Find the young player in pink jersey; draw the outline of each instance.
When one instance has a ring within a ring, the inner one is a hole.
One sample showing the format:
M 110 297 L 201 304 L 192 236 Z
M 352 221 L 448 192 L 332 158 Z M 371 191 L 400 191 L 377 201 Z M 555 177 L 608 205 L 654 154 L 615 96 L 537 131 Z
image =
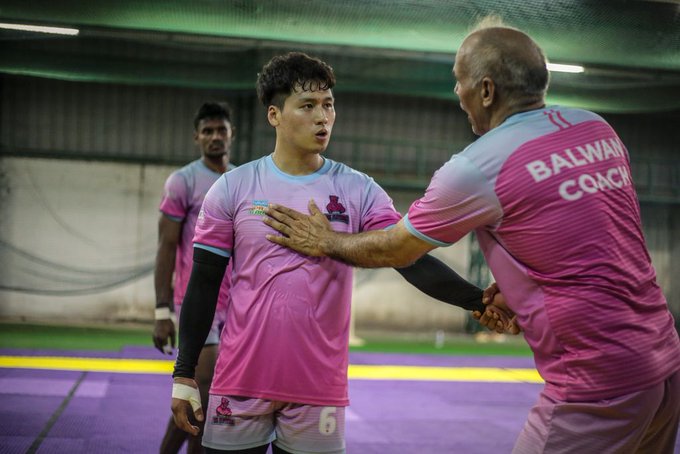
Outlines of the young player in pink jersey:
M 226 103 L 209 102 L 202 105 L 194 117 L 194 140 L 201 153 L 201 157 L 171 174 L 166 181 L 160 206 L 159 239 L 155 268 L 156 318 L 153 335 L 154 346 L 161 352 L 171 354 L 175 345 L 175 327 L 174 314 L 179 313 L 191 270 L 193 249 L 192 242 L 196 222 L 204 197 L 214 182 L 230 167 L 229 154 L 233 136 L 233 129 L 230 108 Z M 200 355 L 196 372 L 196 380 L 206 399 L 216 359 L 220 331 L 225 315 L 229 279 L 225 278 L 220 291 L 220 303 L 209 334 Z M 192 436 L 177 428 L 171 416 L 160 449 L 161 453 L 177 453 L 188 436 L 188 453 L 203 453 L 200 437 Z
M 207 452 L 265 453 L 271 443 L 274 453 L 344 453 L 345 408 L 348 404 L 347 385 L 348 349 L 352 272 L 350 265 L 327 258 L 310 258 L 271 243 L 264 236 L 274 232 L 261 221 L 269 203 L 287 203 L 302 210 L 311 196 L 322 203 L 328 220 L 339 230 L 349 233 L 390 228 L 401 218 L 387 194 L 369 176 L 321 156 L 329 142 L 336 117 L 332 89 L 336 80 L 329 65 L 299 52 L 273 58 L 258 76 L 258 96 L 267 109 L 267 119 L 277 132 L 274 153 L 246 164 L 224 175 L 210 190 L 201 209 L 194 239 L 194 264 L 181 315 L 179 354 L 175 365 L 172 407 L 178 426 L 197 435 L 199 429 L 187 420 L 190 402 L 198 418 L 204 417 L 193 378 L 195 361 L 214 310 L 218 286 L 228 262 L 233 266 L 230 303 L 206 413 L 203 443 Z M 398 271 L 408 280 L 429 295 L 470 310 L 484 310 L 481 291 L 459 277 L 445 265 L 427 254 L 412 266 Z
M 406 217 L 390 230 L 349 235 L 331 224 L 312 201 L 309 205 L 310 216 L 276 204 L 267 209 L 266 223 L 284 235 L 268 235 L 270 241 L 316 257 L 331 257 L 362 267 L 402 266 L 412 262 L 434 248 L 452 244 L 474 229 L 487 261 L 534 354 L 536 365 L 546 384 L 515 445 L 514 453 L 673 453 L 680 415 L 680 342 L 664 297 L 660 291 L 642 233 L 638 201 L 631 179 L 627 151 L 613 129 L 596 113 L 543 104 L 549 77 L 543 52 L 529 36 L 513 28 L 486 23 L 466 37 L 459 50 L 454 64 L 455 90 L 476 134 L 482 136 L 437 171 L 423 197 L 413 203 Z

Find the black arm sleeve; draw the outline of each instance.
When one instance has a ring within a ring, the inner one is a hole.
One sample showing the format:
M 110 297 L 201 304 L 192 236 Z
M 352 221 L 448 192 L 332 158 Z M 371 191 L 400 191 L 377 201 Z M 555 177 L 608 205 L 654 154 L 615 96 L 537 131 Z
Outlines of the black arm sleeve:
M 178 354 L 174 368 L 173 377 L 179 377 L 194 378 L 195 368 L 200 354 L 211 327 L 215 312 L 221 284 L 229 259 L 200 248 L 194 248 L 193 266 L 180 313 Z
M 448 266 L 433 256 L 426 254 L 413 264 L 404 268 L 395 268 L 406 280 L 424 293 L 443 302 L 460 307 L 467 310 L 484 312 L 485 306 L 482 302 L 482 290 L 464 279 Z

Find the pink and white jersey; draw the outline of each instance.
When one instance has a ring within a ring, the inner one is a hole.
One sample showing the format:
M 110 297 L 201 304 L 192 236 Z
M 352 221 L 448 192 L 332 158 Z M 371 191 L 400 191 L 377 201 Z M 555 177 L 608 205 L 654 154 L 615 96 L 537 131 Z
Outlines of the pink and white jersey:
M 206 166 L 200 158 L 175 171 L 169 176 L 165 183 L 163 196 L 160 205 L 160 211 L 166 216 L 174 221 L 182 223 L 181 235 L 177 250 L 175 264 L 174 296 L 175 312 L 179 314 L 192 268 L 193 262 L 193 251 L 192 242 L 197 218 L 204 198 L 209 189 L 222 174 L 214 171 Z M 224 280 L 220 291 L 219 308 L 219 313 L 223 314 L 226 309 L 229 283 L 227 275 Z
M 659 287 L 642 234 L 638 201 L 631 178 L 628 152 L 612 128 L 600 116 L 583 110 L 552 107 L 513 115 L 438 169 L 424 196 L 412 204 L 405 219 L 407 228 L 415 235 L 438 246 L 450 245 L 474 228 L 489 266 L 523 328 L 526 339 L 534 352 L 536 365 L 546 384 L 546 392 L 558 399 L 579 401 L 602 399 L 642 390 L 662 381 L 680 367 L 680 343 L 664 297 Z
M 230 304 L 210 393 L 242 396 L 307 404 L 343 406 L 348 405 L 347 382 L 349 322 L 352 285 L 352 267 L 331 258 L 310 258 L 268 241 L 264 235 L 277 233 L 262 221 L 264 208 L 271 203 L 278 203 L 306 213 L 309 200 L 313 199 L 330 221 L 335 230 L 350 233 L 383 228 L 396 224 L 401 218 L 388 195 L 369 177 L 342 164 L 327 159 L 316 173 L 304 176 L 291 176 L 278 170 L 270 155 L 244 165 L 224 175 L 211 189 L 205 199 L 196 229 L 194 245 L 231 258 L 233 268 Z

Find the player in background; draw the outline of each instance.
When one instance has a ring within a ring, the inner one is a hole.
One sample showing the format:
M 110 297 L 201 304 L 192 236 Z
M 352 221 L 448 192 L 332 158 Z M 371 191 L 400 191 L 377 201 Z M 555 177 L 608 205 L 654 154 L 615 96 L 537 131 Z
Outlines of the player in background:
M 488 20 L 464 39 L 454 61 L 455 91 L 475 133 L 481 137 L 437 170 L 423 197 L 413 203 L 406 217 L 390 230 L 349 235 L 331 224 L 313 203 L 309 204 L 310 217 L 284 207 L 271 206 L 266 222 L 284 235 L 268 235 L 271 241 L 319 258 L 331 257 L 362 267 L 404 266 L 436 247 L 450 245 L 474 229 L 491 271 L 524 332 L 545 386 L 513 448 L 516 454 L 553 453 L 673 453 L 680 415 L 680 340 L 656 277 L 642 232 L 638 199 L 631 178 L 628 152 L 614 130 L 599 115 L 580 109 L 544 105 L 549 76 L 543 51 L 526 33 Z
M 160 215 L 158 227 L 158 245 L 154 278 L 156 298 L 155 321 L 153 339 L 155 347 L 163 353 L 172 354 L 176 339 L 176 319 L 173 314 L 179 314 L 191 270 L 193 249 L 192 240 L 197 219 L 204 197 L 214 182 L 231 167 L 229 161 L 230 149 L 234 135 L 231 110 L 225 102 L 207 102 L 200 107 L 194 118 L 194 141 L 201 153 L 200 158 L 173 172 L 166 181 L 160 207 Z M 228 293 L 229 278 L 225 276 L 220 291 L 220 302 L 208 336 L 201 351 L 196 371 L 196 381 L 206 397 L 211 381 L 216 358 L 220 332 L 225 315 Z M 200 437 L 190 435 L 176 427 L 171 416 L 159 451 L 165 454 L 176 453 L 188 436 L 188 453 L 203 453 Z

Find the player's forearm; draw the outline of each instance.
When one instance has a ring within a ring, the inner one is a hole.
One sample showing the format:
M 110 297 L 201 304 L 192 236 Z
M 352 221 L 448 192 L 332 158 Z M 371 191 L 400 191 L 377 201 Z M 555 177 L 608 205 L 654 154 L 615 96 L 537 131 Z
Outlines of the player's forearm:
M 210 330 L 214 316 L 222 280 L 228 263 L 228 259 L 201 249 L 195 249 L 193 267 L 183 302 L 180 316 L 179 343 L 178 355 L 173 373 L 173 377 L 193 378 L 200 353 Z
M 173 297 L 172 278 L 175 266 L 176 250 L 176 245 L 172 245 L 160 244 L 157 253 L 154 274 L 154 283 L 156 299 L 156 307 L 160 308 L 164 307 L 173 308 Z
M 334 232 L 322 239 L 320 247 L 324 254 L 335 259 L 340 260 L 357 267 L 369 268 L 388 267 L 400 267 L 409 266 L 421 256 L 407 253 L 397 245 L 389 231 L 378 230 L 356 234 L 346 234 Z
M 396 269 L 406 280 L 424 293 L 443 302 L 460 307 L 467 310 L 484 312 L 485 307 L 482 301 L 482 290 L 465 280 L 447 265 L 431 255 L 426 254 L 410 266 Z

